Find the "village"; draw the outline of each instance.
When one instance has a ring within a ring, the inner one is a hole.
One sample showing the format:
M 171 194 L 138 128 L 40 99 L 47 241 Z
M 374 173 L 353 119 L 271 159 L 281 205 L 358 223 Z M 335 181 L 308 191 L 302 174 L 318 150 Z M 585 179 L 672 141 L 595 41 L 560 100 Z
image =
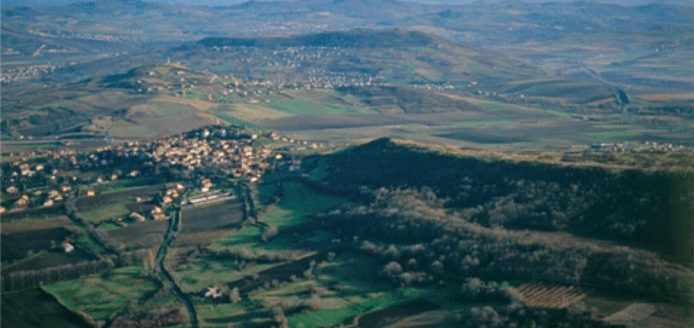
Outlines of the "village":
M 645 141 L 641 143 L 637 142 L 595 143 L 590 145 L 590 151 L 609 152 L 694 152 L 694 147 L 674 144 L 672 143 L 660 143 L 656 141 Z
M 190 204 L 229 196 L 214 192 L 214 179 L 221 176 L 246 181 L 252 184 L 258 182 L 267 169 L 277 170 L 280 163 L 283 169 L 294 171 L 300 169 L 300 161 L 283 154 L 297 149 L 318 148 L 319 144 L 279 136 L 274 132 L 258 133 L 227 127 L 215 126 L 194 131 L 184 134 L 147 141 L 134 141 L 98 148 L 91 152 L 81 153 L 65 150 L 35 153 L 36 157 L 31 160 L 26 158 L 2 164 L 2 204 L 0 212 L 16 213 L 34 208 L 56 208 L 78 188 L 82 197 L 95 197 L 100 186 L 126 179 L 152 179 L 159 176 L 184 182 L 174 184 L 157 198 L 162 208 L 181 196 L 188 186 L 195 188 L 200 197 L 191 199 Z M 161 208 L 153 208 L 153 219 L 164 219 Z M 143 222 L 144 218 L 133 214 L 133 219 Z M 276 150 L 272 147 L 282 145 Z

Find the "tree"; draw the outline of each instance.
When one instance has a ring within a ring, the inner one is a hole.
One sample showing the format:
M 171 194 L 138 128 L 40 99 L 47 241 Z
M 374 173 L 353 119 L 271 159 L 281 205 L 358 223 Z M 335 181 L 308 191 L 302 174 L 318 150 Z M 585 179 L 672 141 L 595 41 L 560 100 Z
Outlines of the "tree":
M 237 287 L 234 287 L 229 294 L 229 300 L 231 303 L 235 303 L 241 301 L 239 290 Z
M 284 314 L 284 312 L 281 307 L 278 306 L 273 308 L 271 313 L 272 317 L 272 319 L 277 325 L 278 323 L 278 328 L 288 328 L 288 321 Z

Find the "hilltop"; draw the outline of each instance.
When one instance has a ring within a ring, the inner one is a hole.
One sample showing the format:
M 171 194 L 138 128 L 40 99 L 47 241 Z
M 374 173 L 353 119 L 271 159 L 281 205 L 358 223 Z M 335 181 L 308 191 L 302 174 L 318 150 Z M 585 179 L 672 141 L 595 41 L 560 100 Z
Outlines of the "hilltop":
M 469 213 L 467 220 L 489 227 L 537 231 L 566 232 L 585 237 L 609 240 L 636 248 L 658 252 L 663 257 L 691 268 L 693 264 L 689 255 L 694 248 L 690 235 L 694 232 L 691 217 L 694 212 L 694 201 L 690 186 L 694 183 L 694 173 L 690 165 L 694 160 L 693 154 L 608 154 L 532 152 L 501 152 L 447 147 L 400 139 L 383 138 L 317 159 L 309 177 L 328 190 L 344 194 L 355 193 L 364 188 L 410 188 L 419 190 L 430 188 L 439 199 L 445 199 L 447 212 Z

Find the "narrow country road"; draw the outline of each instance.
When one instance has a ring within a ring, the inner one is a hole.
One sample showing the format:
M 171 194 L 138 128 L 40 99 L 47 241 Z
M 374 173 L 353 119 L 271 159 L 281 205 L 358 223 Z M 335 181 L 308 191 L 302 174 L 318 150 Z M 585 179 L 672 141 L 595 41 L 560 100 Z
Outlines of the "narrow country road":
M 584 62 L 579 62 L 579 63 L 589 76 L 594 79 L 594 80 L 607 86 L 615 92 L 619 102 L 621 106 L 621 111 L 625 111 L 627 106 L 631 103 L 628 95 L 624 89 L 620 87 L 613 83 L 606 80 L 597 72 L 591 68 L 587 66 Z
M 176 296 L 185 306 L 189 314 L 190 322 L 190 326 L 193 328 L 198 328 L 198 322 L 196 310 L 193 305 L 175 282 L 170 274 L 166 269 L 164 265 L 164 261 L 166 256 L 167 250 L 175 238 L 180 228 L 180 210 L 175 210 L 171 220 L 171 224 L 166 236 L 157 254 L 156 260 L 155 271 L 170 288 Z

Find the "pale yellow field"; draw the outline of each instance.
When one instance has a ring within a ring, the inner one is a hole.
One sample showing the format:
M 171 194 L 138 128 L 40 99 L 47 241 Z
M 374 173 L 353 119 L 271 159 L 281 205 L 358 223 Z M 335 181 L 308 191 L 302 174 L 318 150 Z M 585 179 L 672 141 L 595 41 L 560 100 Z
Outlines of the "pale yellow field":
M 230 109 L 226 112 L 230 115 L 237 118 L 247 122 L 256 122 L 264 120 L 273 119 L 278 119 L 288 117 L 293 115 L 281 111 L 257 105 L 247 104 L 232 104 L 227 106 Z
M 2 225 L 2 231 L 7 234 L 23 232 L 42 229 L 47 229 L 63 227 L 67 227 L 77 229 L 70 224 L 70 220 L 66 217 L 62 216 L 63 217 L 58 217 L 41 220 L 34 220 L 18 222 L 4 223 Z
M 678 101 L 685 100 L 694 100 L 694 93 L 683 93 L 679 94 L 656 94 L 640 95 L 636 96 L 640 99 L 647 101 L 667 101 L 680 100 Z
M 172 103 L 176 104 L 189 106 L 197 110 L 206 111 L 214 107 L 219 106 L 216 103 L 199 99 L 178 98 L 174 97 L 164 96 L 166 97 L 159 97 L 152 100 L 158 102 L 163 102 Z

